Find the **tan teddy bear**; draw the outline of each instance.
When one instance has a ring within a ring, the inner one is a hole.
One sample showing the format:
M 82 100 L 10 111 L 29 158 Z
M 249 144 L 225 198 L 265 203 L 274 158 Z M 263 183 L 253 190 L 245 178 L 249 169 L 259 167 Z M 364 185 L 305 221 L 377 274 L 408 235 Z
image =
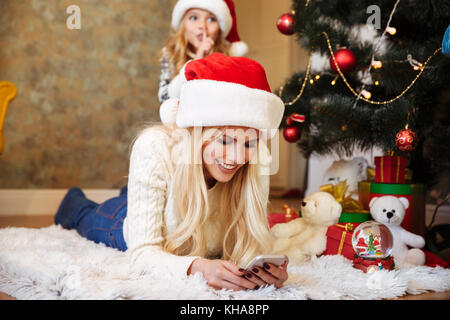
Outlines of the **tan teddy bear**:
M 272 227 L 271 232 L 275 239 L 273 244 L 272 253 L 279 253 L 287 255 L 291 264 L 298 264 L 307 260 L 314 255 L 320 255 L 326 248 L 326 233 L 328 227 L 338 222 L 343 207 L 336 201 L 332 195 L 326 192 L 316 192 L 303 199 L 302 203 L 301 212 L 302 217 L 293 220 L 287 223 L 279 223 Z

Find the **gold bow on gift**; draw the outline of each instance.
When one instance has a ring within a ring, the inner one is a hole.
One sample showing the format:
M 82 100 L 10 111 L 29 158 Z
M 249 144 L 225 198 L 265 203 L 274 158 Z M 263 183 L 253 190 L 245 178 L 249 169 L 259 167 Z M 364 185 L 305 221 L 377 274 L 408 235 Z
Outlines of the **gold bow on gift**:
M 368 213 L 368 210 L 364 210 L 362 204 L 356 200 L 351 197 L 351 194 L 347 195 L 348 186 L 346 180 L 339 182 L 335 185 L 329 184 L 319 187 L 321 191 L 330 193 L 334 197 L 336 201 L 340 203 L 342 207 L 342 212 L 353 212 L 364 213 L 362 212 Z

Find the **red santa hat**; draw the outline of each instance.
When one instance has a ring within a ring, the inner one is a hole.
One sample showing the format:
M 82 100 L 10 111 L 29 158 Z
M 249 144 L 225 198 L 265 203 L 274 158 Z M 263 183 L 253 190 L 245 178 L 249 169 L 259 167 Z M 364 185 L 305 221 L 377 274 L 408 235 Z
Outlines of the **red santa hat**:
M 237 29 L 237 23 L 235 10 L 235 6 L 233 0 L 179 0 L 174 7 L 172 14 L 172 27 L 177 30 L 186 11 L 193 8 L 198 8 L 210 11 L 212 13 L 217 17 L 224 39 L 231 43 L 230 51 L 230 55 L 235 56 L 244 56 L 248 51 L 248 47 L 246 43 L 240 40 Z
M 230 57 L 220 53 L 214 53 L 205 58 L 188 62 L 185 67 L 185 76 L 187 81 L 181 89 L 180 99 L 174 98 L 165 101 L 160 108 L 160 116 L 164 125 L 175 124 L 180 128 L 214 126 L 225 126 L 230 125 L 241 126 L 270 131 L 270 137 L 277 132 L 269 129 L 278 129 L 284 113 L 284 104 L 280 98 L 272 93 L 266 77 L 264 68 L 257 62 L 245 57 Z

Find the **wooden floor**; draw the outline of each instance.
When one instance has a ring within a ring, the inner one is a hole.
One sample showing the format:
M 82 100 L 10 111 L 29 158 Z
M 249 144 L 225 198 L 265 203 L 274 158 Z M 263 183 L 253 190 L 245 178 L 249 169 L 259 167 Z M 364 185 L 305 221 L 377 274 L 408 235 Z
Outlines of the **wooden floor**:
M 0 228 L 11 227 L 40 228 L 49 226 L 53 224 L 53 218 L 52 214 L 47 216 L 24 216 L 4 217 L 0 217 Z M 450 300 L 450 290 L 449 292 L 437 293 L 428 293 L 417 295 L 409 295 L 395 299 L 396 300 Z M 283 212 L 282 207 L 283 204 L 288 204 L 296 210 L 298 210 L 300 204 L 297 199 L 281 199 L 277 198 L 275 199 L 271 199 L 271 203 L 269 206 L 269 212 Z M 0 291 L 0 300 L 14 300 L 15 298 L 8 295 Z

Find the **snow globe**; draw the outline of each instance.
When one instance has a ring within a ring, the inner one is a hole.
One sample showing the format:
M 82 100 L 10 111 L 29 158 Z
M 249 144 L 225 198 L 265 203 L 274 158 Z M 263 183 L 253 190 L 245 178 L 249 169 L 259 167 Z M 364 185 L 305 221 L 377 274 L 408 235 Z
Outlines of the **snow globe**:
M 391 253 L 394 241 L 393 236 L 388 227 L 381 223 L 374 221 L 369 221 L 362 223 L 354 230 L 352 238 L 352 244 L 353 248 L 356 253 L 354 257 L 353 264 L 354 267 L 367 273 L 385 269 L 386 270 L 392 270 L 394 267 L 394 261 Z

